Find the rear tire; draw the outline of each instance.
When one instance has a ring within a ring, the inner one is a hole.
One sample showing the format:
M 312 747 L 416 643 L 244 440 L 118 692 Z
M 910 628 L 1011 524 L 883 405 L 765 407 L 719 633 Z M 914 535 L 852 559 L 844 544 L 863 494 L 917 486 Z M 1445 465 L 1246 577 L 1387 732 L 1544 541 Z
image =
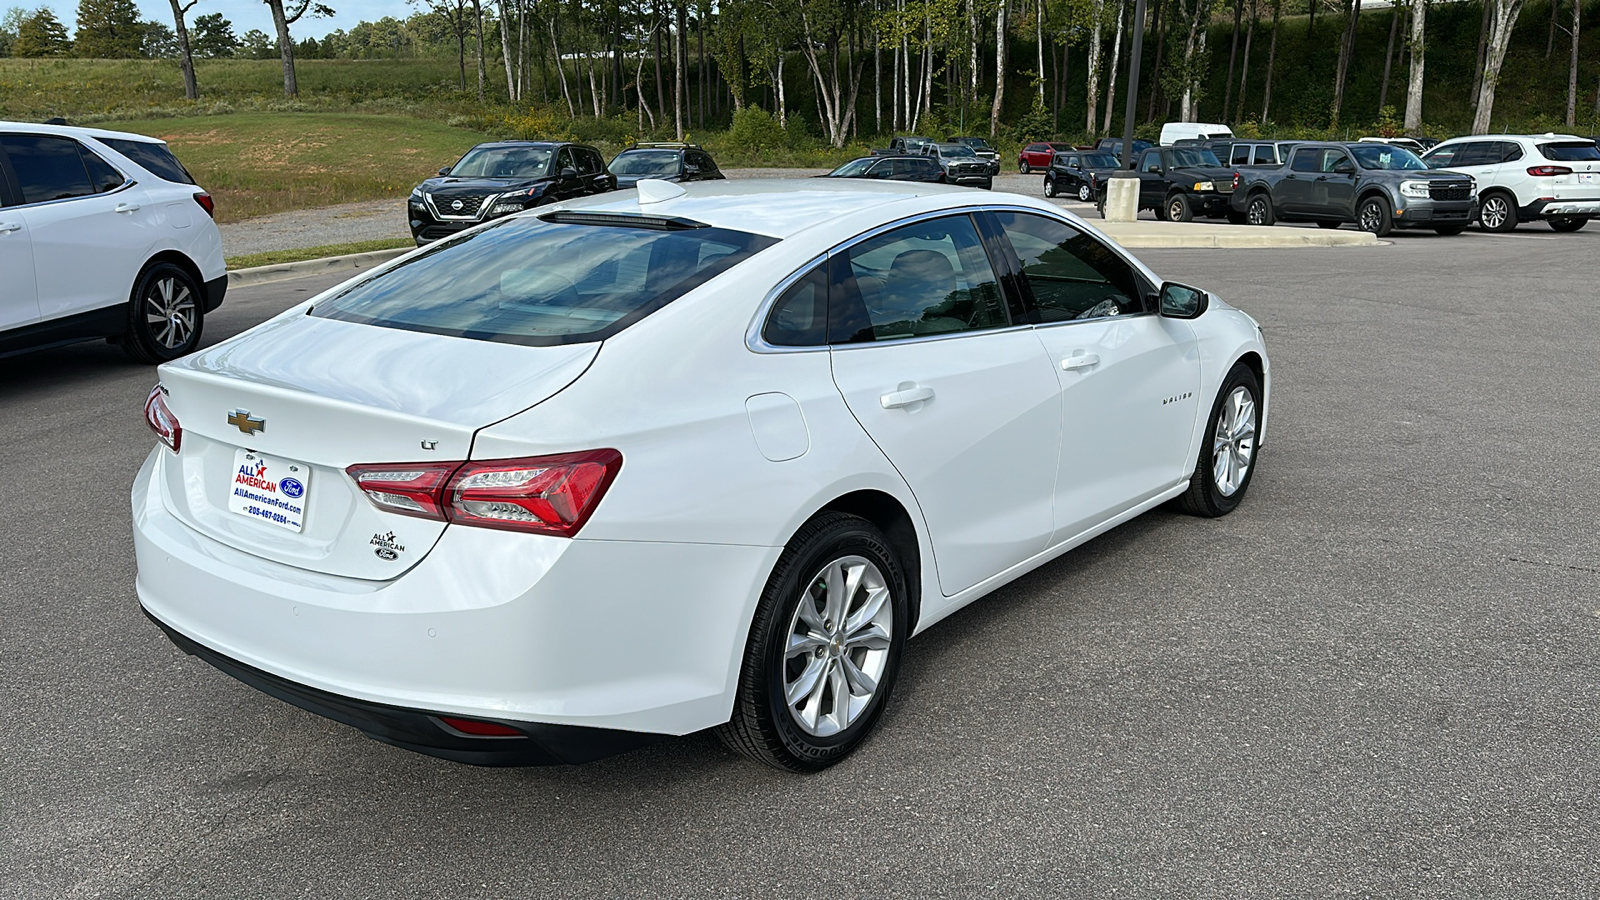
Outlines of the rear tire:
M 1044 180 L 1044 196 L 1047 198 L 1053 198 L 1057 196 L 1056 186 L 1054 180 L 1047 175 Z
M 1190 514 L 1205 517 L 1221 517 L 1239 506 L 1254 473 L 1257 454 L 1256 437 L 1260 430 L 1261 388 L 1254 372 L 1241 362 L 1230 371 L 1217 396 L 1202 436 L 1202 444 L 1187 492 L 1178 498 L 1179 507 Z
M 1583 229 L 1589 220 L 1585 218 L 1556 217 L 1548 220 L 1551 228 L 1556 232 L 1567 233 L 1575 232 Z
M 169 361 L 188 354 L 198 347 L 203 328 L 204 304 L 199 285 L 189 273 L 175 264 L 162 262 L 149 265 L 137 278 L 130 296 L 127 327 L 120 342 L 126 353 L 139 362 L 153 364 Z
M 1090 202 L 1093 197 L 1093 193 L 1090 187 L 1087 183 L 1081 183 L 1077 192 L 1077 197 L 1080 202 Z
M 1024 175 L 1031 174 L 1032 169 L 1029 163 L 1025 160 L 1019 162 L 1019 173 Z
M 1246 214 L 1246 218 L 1249 224 L 1259 226 L 1271 226 L 1275 224 L 1275 215 L 1270 198 L 1266 193 L 1257 193 L 1248 199 Z
M 1505 233 L 1514 230 L 1518 224 L 1516 206 L 1514 202 L 1507 194 L 1497 191 L 1483 198 L 1479 213 L 1479 224 L 1483 230 L 1495 233 Z
M 726 746 L 764 764 L 792 772 L 814 772 L 840 762 L 867 737 L 882 712 L 895 682 L 901 651 L 908 633 L 908 589 L 898 560 L 881 532 L 865 519 L 830 511 L 817 516 L 801 528 L 777 562 L 759 601 L 744 655 L 732 718 L 714 731 Z

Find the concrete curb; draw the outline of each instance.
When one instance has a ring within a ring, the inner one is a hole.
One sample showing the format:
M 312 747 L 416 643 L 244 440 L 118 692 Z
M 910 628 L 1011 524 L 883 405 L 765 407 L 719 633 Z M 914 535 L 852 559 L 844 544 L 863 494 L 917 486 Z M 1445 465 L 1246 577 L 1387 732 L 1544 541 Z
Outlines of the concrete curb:
M 1092 224 L 1124 247 L 1131 249 L 1176 249 L 1183 248 L 1238 249 L 1329 247 L 1374 247 L 1381 243 L 1374 235 L 1361 231 L 1338 229 L 1279 227 L 1258 227 L 1197 223 L 1151 222 L 1116 223 L 1101 221 Z
M 295 279 L 307 276 L 346 270 L 352 270 L 383 263 L 409 252 L 415 248 L 397 248 L 280 264 L 231 270 L 227 274 L 229 289 Z

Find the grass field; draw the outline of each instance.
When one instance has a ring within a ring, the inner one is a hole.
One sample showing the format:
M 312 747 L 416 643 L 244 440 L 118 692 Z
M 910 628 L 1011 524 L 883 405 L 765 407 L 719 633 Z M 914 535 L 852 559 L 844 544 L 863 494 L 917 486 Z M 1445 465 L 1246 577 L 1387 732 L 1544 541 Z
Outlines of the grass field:
M 396 116 L 325 113 L 238 113 L 229 115 L 108 122 L 100 126 L 150 135 L 167 141 L 197 179 L 217 199 L 217 220 L 227 222 L 284 210 L 403 196 L 416 184 L 457 158 L 485 135 L 436 122 Z
M 356 242 L 232 256 L 226 259 L 227 268 L 231 270 L 272 265 L 390 249 L 411 249 L 416 246 L 411 239 L 397 238 Z

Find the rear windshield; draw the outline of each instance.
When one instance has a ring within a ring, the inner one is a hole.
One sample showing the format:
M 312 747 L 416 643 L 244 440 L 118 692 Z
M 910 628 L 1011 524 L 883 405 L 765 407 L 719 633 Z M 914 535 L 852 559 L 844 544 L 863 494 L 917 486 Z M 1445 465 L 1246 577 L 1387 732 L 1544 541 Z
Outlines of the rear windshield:
M 1540 144 L 1539 149 L 1546 159 L 1553 161 L 1600 161 L 1600 146 L 1589 142 L 1564 142 Z
M 614 159 L 609 168 L 611 173 L 617 175 L 677 174 L 679 170 L 679 152 L 674 150 L 642 150 L 624 152 Z
M 541 346 L 597 341 L 613 335 L 777 241 L 773 238 L 711 227 L 670 230 L 642 227 L 547 222 L 534 217 L 515 217 L 448 240 L 315 306 L 312 316 L 478 340 Z
M 131 160 L 158 177 L 170 182 L 190 185 L 197 183 L 165 144 L 117 138 L 96 138 L 102 143 Z

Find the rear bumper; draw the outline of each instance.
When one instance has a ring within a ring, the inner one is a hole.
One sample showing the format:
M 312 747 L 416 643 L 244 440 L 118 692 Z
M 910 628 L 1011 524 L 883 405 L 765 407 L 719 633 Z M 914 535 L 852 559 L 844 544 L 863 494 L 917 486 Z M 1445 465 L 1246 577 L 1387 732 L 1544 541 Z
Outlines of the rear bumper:
M 730 715 L 753 608 L 781 548 L 717 544 L 572 540 L 448 526 L 428 554 L 401 577 L 375 581 L 320 574 L 237 550 L 197 532 L 166 509 L 161 468 L 147 461 L 134 482 L 132 502 L 138 597 L 143 608 L 180 646 L 269 694 L 361 729 L 379 740 L 438 756 L 481 764 L 521 764 L 594 758 L 604 748 L 627 749 L 654 735 L 681 735 L 719 724 Z M 522 730 L 529 742 L 455 736 L 429 717 L 440 715 L 496 721 Z
M 145 610 L 146 614 L 179 648 L 254 688 L 297 707 L 356 728 L 376 740 L 419 753 L 468 764 L 483 766 L 533 766 L 583 763 L 636 749 L 660 739 L 659 735 L 614 730 L 497 720 L 489 720 L 521 730 L 524 737 L 473 737 L 453 729 L 438 717 L 444 713 L 374 703 L 315 689 L 239 662 L 189 638 Z
M 225 274 L 204 284 L 205 301 L 203 310 L 208 313 L 219 307 L 223 302 L 227 288 L 227 276 Z
M 1557 200 L 1553 201 L 1539 200 L 1519 211 L 1519 219 L 1528 220 L 1551 218 L 1591 218 L 1600 217 L 1600 198 L 1590 200 Z

